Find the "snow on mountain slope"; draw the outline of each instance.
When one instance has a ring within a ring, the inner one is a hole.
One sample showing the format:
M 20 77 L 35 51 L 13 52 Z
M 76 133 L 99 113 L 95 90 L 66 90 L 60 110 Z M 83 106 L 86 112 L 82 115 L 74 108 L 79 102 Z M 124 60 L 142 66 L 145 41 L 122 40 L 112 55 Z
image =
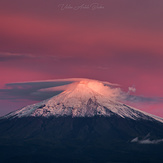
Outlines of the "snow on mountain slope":
M 81 81 L 71 85 L 68 89 L 60 94 L 49 99 L 43 101 L 39 103 L 27 106 L 21 109 L 11 113 L 10 113 L 2 118 L 19 117 L 23 117 L 32 116 L 36 117 L 41 116 L 45 117 L 54 116 L 58 117 L 61 116 L 83 117 L 102 116 L 109 116 L 107 117 L 114 115 L 119 116 L 123 118 L 130 118 L 135 120 L 139 119 L 152 120 L 156 120 L 162 122 L 163 122 L 163 118 L 158 117 L 144 112 L 131 107 L 117 101 L 114 97 L 114 92 L 110 93 L 112 90 L 106 86 L 105 86 L 100 82 L 93 80 L 84 80 L 82 81 Z

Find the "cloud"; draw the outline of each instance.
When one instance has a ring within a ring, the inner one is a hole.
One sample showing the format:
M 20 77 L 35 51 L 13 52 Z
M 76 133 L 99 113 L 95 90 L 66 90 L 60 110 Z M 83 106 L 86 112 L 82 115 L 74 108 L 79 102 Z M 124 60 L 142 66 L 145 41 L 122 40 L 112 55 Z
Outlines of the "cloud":
M 54 91 L 41 92 L 41 91 L 38 93 L 39 90 L 52 87 L 56 87 L 69 84 L 75 81 L 71 80 L 62 80 L 62 79 L 60 80 L 42 81 L 31 82 L 17 83 L 12 83 L 6 84 L 6 88 L 4 89 L 0 89 L 0 99 L 3 100 L 17 100 L 21 99 L 38 100 L 38 101 L 43 100 L 49 98 L 62 92 L 64 90 L 59 89 Z
M 71 57 L 55 55 L 36 55 L 30 54 L 16 53 L 4 52 L 0 52 L 0 62 L 7 61 L 15 60 L 26 59 L 39 59 L 57 61 L 61 61 L 78 62 L 82 60 L 83 60 L 84 63 L 84 60 L 83 59 L 79 57 L 80 58 L 76 57 Z
M 94 81 L 94 83 L 99 83 L 95 80 L 86 79 L 80 78 L 71 78 L 69 79 L 61 79 L 45 81 L 36 81 L 17 83 L 10 83 L 6 84 L 6 88 L 4 89 L 0 89 L 0 99 L 15 99 L 13 100 L 20 99 L 40 100 L 43 100 L 49 98 L 62 92 L 67 89 L 69 85 L 73 83 L 77 83 L 81 81 Z M 101 91 L 105 92 L 105 95 L 111 97 L 109 98 L 115 99 L 120 96 L 120 92 L 121 92 L 120 88 L 117 88 L 118 84 L 113 84 L 109 82 L 100 82 L 99 87 L 103 90 Z
M 151 97 L 139 96 L 127 94 L 122 95 L 125 96 L 124 99 L 124 100 L 136 103 L 141 103 L 145 102 L 152 103 L 159 102 L 163 102 L 163 98 L 161 97 Z
M 163 142 L 163 139 L 159 139 L 151 140 L 149 138 L 147 139 L 143 139 L 141 140 L 137 137 L 131 140 L 132 143 L 147 144 L 157 144 Z
M 23 99 L 34 100 L 34 101 L 38 100 L 38 101 L 46 99 L 58 94 L 62 92 L 68 87 L 65 86 L 85 79 L 81 78 L 70 78 L 68 79 L 59 79 L 53 80 L 35 81 L 26 82 L 14 83 L 10 83 L 6 84 L 4 89 L 0 89 L 0 100 L 16 100 Z M 109 85 L 113 85 L 111 83 L 107 82 L 105 82 Z
M 136 88 L 134 87 L 128 87 L 129 92 L 135 92 L 136 90 Z
M 28 58 L 33 58 L 34 56 L 30 54 L 23 54 L 13 53 L 9 53 L 3 52 L 5 53 L 1 52 L 0 53 L 0 62 L 8 61 L 12 60 L 16 60 Z

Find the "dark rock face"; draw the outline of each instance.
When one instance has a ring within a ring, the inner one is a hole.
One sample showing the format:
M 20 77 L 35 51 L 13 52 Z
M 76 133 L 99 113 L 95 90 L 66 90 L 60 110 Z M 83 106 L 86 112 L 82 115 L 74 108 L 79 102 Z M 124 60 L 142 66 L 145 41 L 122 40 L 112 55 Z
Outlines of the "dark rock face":
M 150 139 L 157 140 L 163 138 L 163 124 L 156 121 L 151 121 L 141 120 L 137 121 L 129 119 L 124 119 L 116 116 L 104 117 L 97 116 L 95 117 L 76 118 L 68 117 L 51 117 L 47 118 L 39 117 L 32 117 L 8 119 L 0 120 L 0 144 L 1 162 L 24 162 L 34 163 L 37 162 L 51 162 L 55 163 L 56 162 L 163 162 L 163 158 L 162 154 L 163 150 L 163 143 L 155 144 L 145 144 L 131 143 L 131 140 L 136 137 L 143 138 L 150 134 Z

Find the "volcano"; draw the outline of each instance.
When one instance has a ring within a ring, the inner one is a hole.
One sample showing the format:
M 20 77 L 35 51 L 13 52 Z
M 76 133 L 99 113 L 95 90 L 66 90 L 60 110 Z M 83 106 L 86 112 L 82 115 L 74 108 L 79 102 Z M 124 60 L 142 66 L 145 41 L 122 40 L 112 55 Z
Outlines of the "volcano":
M 0 148 L 1 158 L 3 162 L 163 162 L 163 158 L 162 154 L 163 150 L 163 118 L 158 117 L 144 112 L 127 105 L 117 100 L 109 88 L 101 82 L 93 80 L 83 80 L 69 86 L 65 91 L 58 95 L 36 104 L 30 105 L 1 117 L 0 122 Z

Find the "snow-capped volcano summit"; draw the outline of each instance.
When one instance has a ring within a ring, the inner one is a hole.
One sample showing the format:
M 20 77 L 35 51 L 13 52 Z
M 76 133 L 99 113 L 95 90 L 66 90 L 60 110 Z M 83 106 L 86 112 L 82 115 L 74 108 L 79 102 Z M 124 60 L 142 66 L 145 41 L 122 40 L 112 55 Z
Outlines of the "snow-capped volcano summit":
M 30 117 L 28 116 L 37 117 L 48 117 L 52 116 L 59 117 L 63 116 L 80 117 L 106 116 L 109 117 L 115 115 L 113 116 L 118 116 L 124 118 L 128 118 L 136 120 L 137 119 L 153 120 L 157 120 L 163 123 L 163 119 L 149 114 L 136 109 L 122 103 L 118 102 L 114 96 L 114 91 L 109 87 L 105 85 L 101 82 L 94 80 L 82 80 L 82 81 L 71 84 L 65 91 L 60 94 L 49 99 L 43 101 L 39 103 L 27 106 L 21 109 L 4 116 L 4 118 L 17 117 Z

